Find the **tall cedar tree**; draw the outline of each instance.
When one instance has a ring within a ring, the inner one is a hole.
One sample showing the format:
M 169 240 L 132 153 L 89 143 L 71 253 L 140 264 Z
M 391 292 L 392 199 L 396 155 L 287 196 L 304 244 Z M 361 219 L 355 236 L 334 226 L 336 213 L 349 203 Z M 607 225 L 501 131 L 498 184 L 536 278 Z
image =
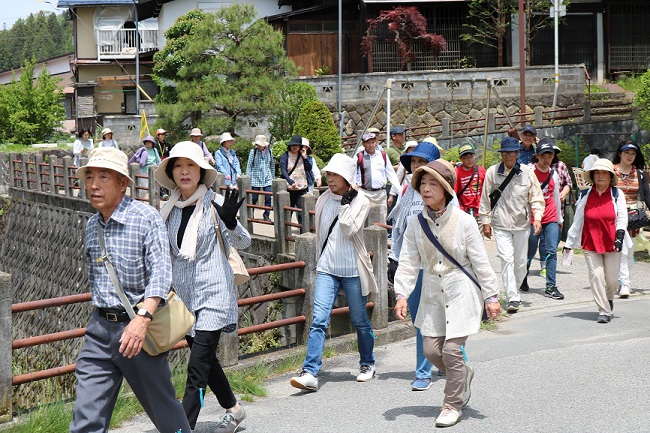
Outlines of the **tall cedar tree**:
M 436 56 L 447 49 L 446 40 L 440 35 L 427 32 L 427 20 L 414 6 L 407 7 L 399 6 L 389 10 L 382 10 L 376 19 L 367 19 L 368 29 L 363 37 L 361 46 L 363 55 L 367 57 L 372 55 L 373 47 L 377 39 L 375 34 L 379 23 L 386 23 L 388 31 L 394 36 L 388 40 L 393 41 L 397 44 L 398 55 L 402 62 L 402 70 L 407 70 L 415 59 L 414 44 L 421 44 L 424 51 Z
M 325 162 L 329 161 L 333 154 L 342 152 L 341 140 L 338 129 L 335 125 L 331 113 L 321 101 L 316 100 L 307 102 L 303 105 L 297 118 L 294 133 L 303 136 L 310 140 L 310 145 L 315 155 Z
M 295 74 L 295 65 L 285 56 L 283 36 L 263 20 L 255 20 L 256 13 L 253 5 L 243 4 L 221 9 L 213 14 L 194 10 L 179 18 L 165 33 L 167 42 L 164 49 L 154 55 L 154 79 L 162 90 L 155 102 L 160 117 L 158 124 L 171 131 L 178 137 L 182 129 L 187 129 L 188 124 L 202 128 L 205 135 L 220 133 L 227 130 L 233 131 L 238 120 L 247 116 L 261 116 L 273 111 L 274 98 L 267 96 L 274 94 L 290 75 Z

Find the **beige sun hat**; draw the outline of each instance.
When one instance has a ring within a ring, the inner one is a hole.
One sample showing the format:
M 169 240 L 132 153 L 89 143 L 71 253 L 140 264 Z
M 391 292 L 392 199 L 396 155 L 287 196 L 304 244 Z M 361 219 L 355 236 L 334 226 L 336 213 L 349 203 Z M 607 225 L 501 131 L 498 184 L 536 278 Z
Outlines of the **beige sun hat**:
M 157 169 L 155 170 L 154 177 L 160 185 L 171 190 L 175 189 L 177 186 L 173 179 L 168 176 L 166 172 L 167 165 L 176 158 L 184 157 L 191 160 L 206 171 L 205 175 L 202 183 L 210 188 L 215 181 L 217 176 L 217 172 L 204 158 L 203 152 L 200 146 L 193 142 L 189 141 L 184 141 L 178 143 L 172 147 L 169 157 L 163 160 Z
M 129 176 L 128 159 L 127 155 L 119 149 L 111 147 L 101 147 L 93 149 L 90 153 L 87 164 L 77 169 L 77 175 L 85 184 L 87 168 L 99 168 L 112 170 L 128 178 L 129 183 L 134 183 L 133 179 Z
M 414 140 L 410 140 L 406 142 L 404 146 L 404 153 L 407 153 L 409 149 L 413 149 L 418 146 L 418 142 Z
M 435 178 L 452 197 L 455 193 L 454 190 L 454 186 L 456 179 L 456 172 L 454 167 L 450 162 L 440 158 L 433 161 L 424 166 L 419 167 L 413 174 L 411 182 L 412 187 L 418 192 L 420 192 L 420 184 L 422 176 L 426 173 L 431 174 Z
M 106 134 L 113 134 L 113 131 L 109 128 L 104 128 L 101 132 L 102 139 L 104 138 Z
M 203 136 L 202 132 L 200 128 L 193 128 L 190 133 L 190 136 Z
M 610 183 L 611 186 L 616 186 L 618 179 L 614 171 L 613 163 L 609 159 L 603 158 L 599 158 L 601 159 L 596 160 L 594 164 L 590 169 L 585 171 L 586 176 L 591 183 L 594 183 L 592 173 L 596 170 L 607 171 L 611 173 L 612 175 Z
M 356 163 L 354 160 L 343 153 L 334 154 L 328 163 L 321 171 L 327 173 L 331 172 L 339 175 L 343 177 L 350 185 L 354 183 L 354 179 L 356 170 Z
M 226 141 L 233 141 L 235 140 L 229 132 L 225 132 L 221 134 L 220 139 L 220 144 Z
M 269 146 L 269 143 L 265 135 L 256 135 L 255 140 L 253 143 L 255 145 L 263 146 L 265 147 Z

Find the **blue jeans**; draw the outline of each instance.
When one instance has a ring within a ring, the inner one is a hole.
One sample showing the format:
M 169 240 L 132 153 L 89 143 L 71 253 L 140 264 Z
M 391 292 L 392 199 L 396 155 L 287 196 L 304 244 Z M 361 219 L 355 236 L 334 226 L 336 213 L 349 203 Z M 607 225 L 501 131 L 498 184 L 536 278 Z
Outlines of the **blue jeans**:
M 432 368 L 432 364 L 428 361 L 424 355 L 423 346 L 423 338 L 419 328 L 416 327 L 416 368 L 415 373 L 417 379 L 422 379 L 431 378 Z M 422 286 L 423 271 L 419 270 L 418 278 L 414 290 L 407 300 L 408 309 L 409 309 L 412 321 L 413 323 L 416 317 L 419 305 Z
M 543 230 L 540 234 L 539 241 L 539 257 L 541 264 L 543 264 L 542 268 L 546 267 L 545 266 L 545 258 L 547 254 L 546 251 L 546 245 L 545 238 Z M 561 237 L 562 231 L 563 230 L 559 228 L 559 224 L 558 227 L 558 244 Z
M 264 195 L 264 205 L 269 207 L 272 206 L 272 196 L 268 195 Z M 252 187 L 253 190 L 260 191 L 262 190 L 267 192 L 271 192 L 271 186 L 269 185 L 270 186 L 258 187 Z M 252 194 L 252 202 L 253 204 L 257 204 L 259 194 Z M 267 216 L 266 217 L 270 216 L 270 210 L 264 210 L 263 216 Z
M 318 271 L 314 299 L 313 318 L 308 338 L 306 359 L 303 364 L 303 369 L 316 377 L 321 367 L 326 334 L 329 325 L 331 314 L 337 295 L 342 286 L 345 293 L 350 311 L 350 319 L 352 324 L 357 330 L 358 349 L 360 356 L 360 365 L 374 366 L 375 362 L 373 351 L 375 338 L 366 308 L 367 296 L 361 296 L 360 277 L 339 277 Z
M 538 244 L 542 235 L 544 236 L 544 245 L 545 257 L 539 257 L 546 260 L 546 288 L 556 287 L 557 250 L 559 237 L 558 222 L 551 222 L 542 225 L 542 229 L 539 235 L 534 235 L 534 230 L 531 224 L 531 232 L 529 238 L 528 259 L 527 264 L 530 268 L 530 264 L 536 253 Z M 540 245 L 540 254 L 542 250 Z

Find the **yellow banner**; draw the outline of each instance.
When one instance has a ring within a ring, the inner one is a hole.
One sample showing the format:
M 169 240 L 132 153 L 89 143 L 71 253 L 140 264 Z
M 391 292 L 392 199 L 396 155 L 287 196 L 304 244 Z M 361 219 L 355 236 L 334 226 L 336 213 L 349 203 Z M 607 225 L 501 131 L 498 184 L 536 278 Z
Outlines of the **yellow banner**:
M 145 136 L 150 135 L 148 124 L 147 122 L 145 110 L 143 108 L 141 118 L 141 124 L 140 139 L 143 139 Z

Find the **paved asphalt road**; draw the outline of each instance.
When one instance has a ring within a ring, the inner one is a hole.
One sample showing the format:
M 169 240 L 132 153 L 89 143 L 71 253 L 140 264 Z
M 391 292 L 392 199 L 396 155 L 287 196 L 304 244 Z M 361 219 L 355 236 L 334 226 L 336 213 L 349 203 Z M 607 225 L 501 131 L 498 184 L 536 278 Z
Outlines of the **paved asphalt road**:
M 640 263 L 632 267 L 633 286 L 636 290 L 629 300 L 615 300 L 615 319 L 609 324 L 596 324 L 597 312 L 588 287 L 584 259 L 576 255 L 573 266 L 558 273 L 558 284 L 567 297 L 563 302 L 542 297 L 542 281 L 535 263 L 530 281 L 532 290 L 523 296 L 524 306 L 520 313 L 502 320 L 495 331 L 482 332 L 469 338 L 467 346 L 468 356 L 476 371 L 471 401 L 463 411 L 462 422 L 447 430 L 459 432 L 579 432 L 650 433 L 650 298 L 646 297 L 650 264 Z M 440 410 L 444 380 L 439 378 L 427 392 L 410 391 L 415 355 L 415 339 L 375 347 L 378 376 L 368 383 L 356 383 L 358 355 L 353 353 L 344 354 L 325 360 L 320 376 L 321 389 L 316 393 L 305 393 L 289 386 L 290 373 L 273 379 L 266 383 L 268 396 L 246 404 L 248 415 L 238 432 L 253 433 L 329 433 L 422 432 L 435 430 L 434 421 Z M 195 432 L 211 433 L 223 411 L 209 393 Z M 155 432 L 146 416 L 139 416 L 111 433 Z M 494 243 L 488 240 L 488 251 L 494 251 Z

